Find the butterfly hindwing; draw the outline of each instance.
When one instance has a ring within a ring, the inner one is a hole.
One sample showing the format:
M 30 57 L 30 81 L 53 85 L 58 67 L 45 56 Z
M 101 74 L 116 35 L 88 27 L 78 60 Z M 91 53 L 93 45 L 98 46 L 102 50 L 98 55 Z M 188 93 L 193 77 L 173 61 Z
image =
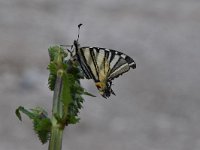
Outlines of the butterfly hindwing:
M 112 68 L 109 74 L 109 77 L 107 77 L 111 80 L 114 80 L 112 79 L 119 77 L 117 76 L 121 75 L 126 72 L 129 71 L 130 68 L 134 68 L 132 69 L 136 68 L 136 65 L 133 59 L 126 55 L 120 52 L 115 51 L 117 52 L 115 52 L 116 54 L 114 58 L 111 62 L 112 66 L 110 67 Z

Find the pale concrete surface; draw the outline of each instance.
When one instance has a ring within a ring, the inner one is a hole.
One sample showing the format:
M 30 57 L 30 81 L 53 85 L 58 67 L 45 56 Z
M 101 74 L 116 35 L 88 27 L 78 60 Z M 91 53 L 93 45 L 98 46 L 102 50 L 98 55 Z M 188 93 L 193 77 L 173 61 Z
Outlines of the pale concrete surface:
M 84 109 L 80 112 L 81 122 L 66 129 L 63 142 L 63 149 L 72 150 L 183 150 L 200 150 L 200 142 L 200 74 L 200 1 L 196 0 L 100 0 L 60 0 L 56 1 L 50 0 L 0 0 L 0 93 L 1 97 L 0 106 L 0 150 L 24 150 L 47 149 L 49 144 L 42 146 L 33 132 L 30 120 L 23 116 L 23 122 L 19 122 L 13 112 L 20 104 L 29 108 L 40 105 L 51 111 L 52 94 L 47 87 L 48 72 L 46 68 L 49 60 L 47 50 L 49 46 L 57 44 L 71 44 L 77 36 L 77 26 L 80 22 L 84 24 L 81 30 L 80 40 L 81 46 L 98 46 L 120 50 L 134 58 L 137 64 L 137 69 L 130 72 L 114 81 L 113 89 L 117 94 L 106 100 L 100 97 L 92 81 L 83 81 L 83 85 L 91 92 L 99 96 L 96 98 L 85 98 Z

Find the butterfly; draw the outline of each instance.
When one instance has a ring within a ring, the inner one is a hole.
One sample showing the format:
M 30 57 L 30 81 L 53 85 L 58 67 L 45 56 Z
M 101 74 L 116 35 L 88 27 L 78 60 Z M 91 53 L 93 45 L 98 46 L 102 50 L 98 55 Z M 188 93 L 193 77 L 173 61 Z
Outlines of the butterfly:
M 136 64 L 134 60 L 132 58 L 125 54 L 121 52 L 114 50 L 105 48 L 95 47 L 80 47 L 80 45 L 78 42 L 79 36 L 79 32 L 77 40 L 74 40 L 73 47 L 73 49 L 71 53 L 71 57 L 78 62 L 86 79 L 93 79 L 97 88 L 98 89 L 100 94 L 105 98 L 109 98 L 111 94 L 115 95 L 115 94 L 111 87 L 112 85 L 112 80 L 118 77 L 131 69 L 135 69 L 136 68 Z M 79 24 L 78 27 L 80 31 L 80 26 L 83 24 Z

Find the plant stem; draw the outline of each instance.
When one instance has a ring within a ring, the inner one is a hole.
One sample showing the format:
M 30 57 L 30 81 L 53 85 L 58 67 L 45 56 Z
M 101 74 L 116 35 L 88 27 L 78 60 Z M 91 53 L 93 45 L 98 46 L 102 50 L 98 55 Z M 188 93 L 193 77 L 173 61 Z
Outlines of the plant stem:
M 62 75 L 60 74 L 57 75 L 56 83 L 54 91 L 53 99 L 52 114 L 52 124 L 51 135 L 49 143 L 49 150 L 61 150 L 62 146 L 62 142 L 63 132 L 64 129 L 61 124 L 55 116 L 55 115 L 62 119 L 63 115 L 63 105 L 61 99 L 61 95 L 60 97 L 62 90 Z

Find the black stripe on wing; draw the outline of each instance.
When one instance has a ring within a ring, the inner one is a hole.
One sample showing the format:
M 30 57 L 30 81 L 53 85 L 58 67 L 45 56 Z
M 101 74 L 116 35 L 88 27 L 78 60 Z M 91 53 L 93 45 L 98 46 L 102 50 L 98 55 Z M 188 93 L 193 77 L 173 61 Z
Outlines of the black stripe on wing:
M 131 68 L 134 69 L 136 68 L 136 63 L 135 62 L 131 57 L 127 56 L 126 55 L 125 59 Z
M 99 81 L 99 69 L 97 63 L 95 53 L 97 56 L 97 50 L 92 48 L 88 49 L 90 50 L 90 55 L 92 60 L 91 64 L 92 62 L 95 68 L 95 71 L 98 79 Z
M 80 48 L 77 54 L 80 59 L 78 60 L 81 67 L 83 71 L 86 76 L 87 79 L 94 79 L 94 81 L 98 81 L 98 80 L 95 76 L 92 70 L 91 69 L 91 68 L 87 61 L 84 51 L 84 49 Z M 90 57 L 92 57 L 91 55 Z
M 82 59 L 83 59 L 80 55 L 79 56 L 77 52 L 76 58 L 77 56 L 77 60 L 81 68 L 86 79 L 91 79 L 92 77 L 92 76 L 87 68 L 87 65 L 86 67 L 85 62 L 84 64 Z
M 105 51 L 104 62 L 104 72 L 106 75 L 106 67 L 108 60 L 108 59 L 110 52 L 109 51 Z M 109 69 L 108 72 L 110 69 L 109 67 Z

